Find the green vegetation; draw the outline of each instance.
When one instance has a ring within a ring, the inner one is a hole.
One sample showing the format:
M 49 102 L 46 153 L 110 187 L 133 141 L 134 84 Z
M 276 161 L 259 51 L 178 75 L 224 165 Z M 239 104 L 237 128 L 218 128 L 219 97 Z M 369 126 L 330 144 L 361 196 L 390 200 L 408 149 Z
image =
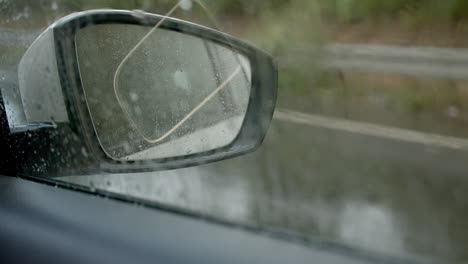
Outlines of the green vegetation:
M 311 6 L 318 7 L 324 15 L 330 18 L 335 18 L 347 22 L 373 20 L 377 20 L 383 17 L 410 16 L 422 17 L 428 19 L 440 18 L 455 21 L 466 19 L 468 18 L 468 2 L 465 0 L 389 0 L 382 1 L 378 0 L 317 0 L 273 1 L 227 0 L 217 1 L 220 11 L 227 13 L 234 9 L 242 13 L 258 15 L 267 10 L 275 12 L 280 12 L 284 7 L 297 6 L 306 7 Z
M 311 7 L 317 8 L 326 17 L 332 19 L 338 19 L 345 22 L 368 21 L 382 19 L 382 17 L 392 17 L 405 16 L 424 17 L 428 19 L 438 18 L 453 21 L 468 19 L 468 2 L 464 0 L 387 0 L 383 1 L 377 0 L 259 0 L 255 1 L 247 0 L 199 0 L 209 7 L 211 11 L 219 16 L 263 16 L 268 13 L 273 14 L 281 14 L 292 7 L 298 7 L 305 8 L 305 12 Z M 62 10 L 71 9 L 75 11 L 93 8 L 100 8 L 107 7 L 127 9 L 142 7 L 149 11 L 156 11 L 167 10 L 177 2 L 177 0 L 90 0 L 40 0 L 36 1 L 22 0 L 17 0 L 13 1 L 6 1 L 0 8 L 3 11 L 8 10 L 12 12 L 22 10 L 26 7 L 38 10 L 47 10 L 55 2 Z
M 424 18 L 428 20 L 435 19 L 445 19 L 449 21 L 456 21 L 468 18 L 468 2 L 464 0 L 446 0 L 442 1 L 438 0 L 387 0 L 383 1 L 373 0 L 319 0 L 323 13 L 333 18 L 337 18 L 345 22 L 365 21 L 369 21 L 381 19 L 382 17 L 386 18 L 405 17 L 410 16 L 416 19 Z
M 383 1 L 377 0 L 259 0 L 255 1 L 247 0 L 193 0 L 202 2 L 214 14 L 219 18 L 255 18 L 256 20 L 269 19 L 270 22 L 287 17 L 291 12 L 295 11 L 290 20 L 298 20 L 321 19 L 331 22 L 351 23 L 370 22 L 385 20 L 390 20 L 394 23 L 441 21 L 452 23 L 468 20 L 468 0 L 387 0 Z M 5 1 L 0 8 L 0 12 L 4 15 L 13 14 L 26 10 L 33 10 L 32 15 L 39 19 L 52 12 L 62 13 L 97 8 L 142 9 L 157 13 L 163 13 L 171 8 L 178 0 L 44 0 L 33 1 L 25 0 L 16 0 L 14 1 Z M 59 7 L 52 10 L 52 6 Z

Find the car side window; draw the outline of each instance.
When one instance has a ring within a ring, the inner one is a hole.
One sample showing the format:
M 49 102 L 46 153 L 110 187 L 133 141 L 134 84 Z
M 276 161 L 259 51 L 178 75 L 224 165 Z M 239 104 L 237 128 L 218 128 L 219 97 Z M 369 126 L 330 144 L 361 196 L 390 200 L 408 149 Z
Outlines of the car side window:
M 383 256 L 463 263 L 468 261 L 468 164 L 468 4 L 463 0 L 296 0 L 292 1 L 206 0 L 79 0 L 0 0 L 0 18 L 1 160 L 2 174 L 24 177 L 42 177 L 59 184 L 70 185 L 104 197 L 110 196 L 150 205 L 161 205 L 211 219 L 269 230 L 284 230 L 292 233 L 306 244 L 318 242 Z M 45 46 L 21 65 L 21 60 L 42 32 L 42 40 L 55 42 L 57 47 Z M 118 21 L 108 22 L 108 15 L 117 11 Z M 64 24 L 75 21 L 74 26 L 58 27 L 57 20 Z M 28 68 L 29 79 L 17 73 Z M 20 82 L 35 88 L 20 90 Z M 49 64 L 50 53 L 58 63 Z

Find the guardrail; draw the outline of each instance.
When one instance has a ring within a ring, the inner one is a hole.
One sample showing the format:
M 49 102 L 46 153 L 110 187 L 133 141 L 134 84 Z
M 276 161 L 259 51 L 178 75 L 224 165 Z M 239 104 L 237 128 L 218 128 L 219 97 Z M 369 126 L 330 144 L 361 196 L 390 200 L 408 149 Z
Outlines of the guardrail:
M 468 79 L 468 49 L 458 48 L 413 47 L 377 45 L 349 44 L 331 44 L 320 48 L 311 49 L 307 47 L 300 47 L 292 48 L 279 58 L 280 66 L 288 68 L 297 66 L 300 67 L 306 61 L 316 61 L 321 68 L 346 71 L 357 71 L 391 73 L 427 78 Z

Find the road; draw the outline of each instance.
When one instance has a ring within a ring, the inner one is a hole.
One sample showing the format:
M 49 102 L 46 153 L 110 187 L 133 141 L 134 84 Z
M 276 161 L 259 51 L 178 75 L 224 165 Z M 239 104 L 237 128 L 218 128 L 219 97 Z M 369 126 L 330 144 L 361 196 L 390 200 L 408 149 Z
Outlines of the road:
M 467 142 L 462 139 L 333 118 L 282 109 L 276 112 L 274 121 L 263 146 L 254 153 L 234 159 L 202 166 L 178 170 L 152 173 L 64 177 L 62 180 L 167 204 L 230 220 L 283 229 L 301 233 L 307 236 L 333 241 L 369 250 L 395 255 L 418 255 L 464 262 L 468 261 L 468 211 Z M 15 73 L 11 72 L 0 72 L 1 86 L 14 83 Z M 461 77 L 456 70 L 448 70 L 455 75 L 445 78 Z
M 193 168 L 155 173 L 67 177 L 62 180 L 97 188 L 125 194 L 231 220 L 295 231 L 313 237 L 317 237 L 388 254 L 404 255 L 411 254 L 454 260 L 466 260 L 467 245 L 466 232 L 468 228 L 468 183 L 466 163 L 468 156 L 466 151 L 449 147 L 407 142 L 390 138 L 373 136 L 308 124 L 275 119 L 264 145 L 257 152 L 231 160 Z
M 413 130 L 404 129 L 368 123 L 330 117 L 314 114 L 308 114 L 286 109 L 278 109 L 275 113 L 274 118 L 281 121 L 286 122 L 324 128 L 368 136 L 371 137 L 375 137 L 425 145 L 442 147 L 452 149 L 460 149 L 468 151 L 468 139 L 440 135 L 436 134 L 426 133 Z

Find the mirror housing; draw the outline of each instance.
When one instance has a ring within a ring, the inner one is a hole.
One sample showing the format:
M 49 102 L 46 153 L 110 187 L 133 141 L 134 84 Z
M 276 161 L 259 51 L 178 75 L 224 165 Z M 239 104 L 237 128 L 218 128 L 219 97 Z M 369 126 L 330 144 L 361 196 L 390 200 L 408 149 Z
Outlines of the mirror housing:
M 97 161 L 101 170 L 114 173 L 149 171 L 187 167 L 225 159 L 243 154 L 254 150 L 262 143 L 272 118 L 276 102 L 277 90 L 277 67 L 271 56 L 247 43 L 215 30 L 188 22 L 164 16 L 140 12 L 136 15 L 133 11 L 117 10 L 93 10 L 72 14 L 57 21 L 44 31 L 34 42 L 25 54 L 20 63 L 18 72 L 19 82 L 19 90 L 15 98 L 19 95 L 20 101 L 5 97 L 10 129 L 12 133 L 40 129 L 55 129 L 62 126 L 70 126 L 81 140 L 91 158 Z M 112 158 L 102 146 L 94 126 L 80 74 L 75 37 L 78 31 L 91 26 L 103 24 L 125 24 L 152 27 L 159 24 L 159 28 L 192 36 L 218 44 L 244 56 L 250 61 L 251 79 L 250 93 L 244 118 L 238 134 L 229 144 L 202 152 L 147 160 L 122 160 Z M 22 111 L 18 110 L 18 103 L 21 107 Z

